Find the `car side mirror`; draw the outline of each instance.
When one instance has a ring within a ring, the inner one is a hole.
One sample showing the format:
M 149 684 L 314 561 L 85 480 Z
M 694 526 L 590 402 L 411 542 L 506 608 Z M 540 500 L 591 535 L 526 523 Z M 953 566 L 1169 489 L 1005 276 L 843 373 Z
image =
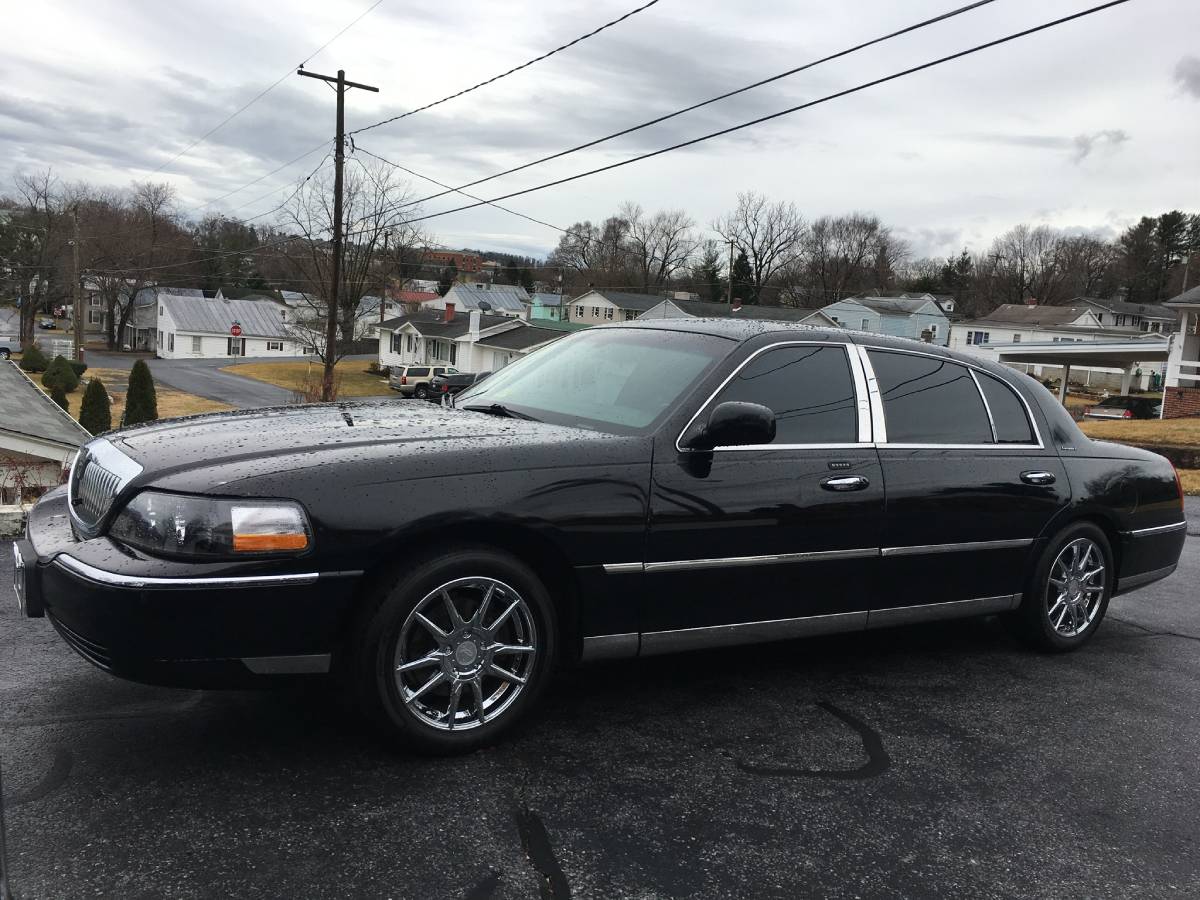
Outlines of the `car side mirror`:
M 769 444 L 773 441 L 776 433 L 776 418 L 772 410 L 761 404 L 739 401 L 727 401 L 719 404 L 711 411 L 706 422 L 698 430 L 694 427 L 685 444 L 687 449 L 706 451 L 718 447 L 743 446 Z

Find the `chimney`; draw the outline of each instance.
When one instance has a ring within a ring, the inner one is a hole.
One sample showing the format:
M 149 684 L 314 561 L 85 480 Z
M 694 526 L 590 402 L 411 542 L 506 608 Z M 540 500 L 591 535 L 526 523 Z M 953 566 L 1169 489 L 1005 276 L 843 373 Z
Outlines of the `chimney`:
M 481 319 L 482 314 L 480 310 L 471 310 L 469 314 L 469 326 L 468 333 L 473 341 L 477 339 L 480 331 Z
M 447 302 L 445 306 L 444 322 L 449 323 L 455 320 L 455 304 L 452 302 Z

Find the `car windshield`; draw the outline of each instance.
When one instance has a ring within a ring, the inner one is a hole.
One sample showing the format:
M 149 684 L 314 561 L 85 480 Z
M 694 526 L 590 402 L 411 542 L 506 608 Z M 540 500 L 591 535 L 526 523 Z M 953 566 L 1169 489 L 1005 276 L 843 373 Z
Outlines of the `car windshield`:
M 533 419 L 620 433 L 639 433 L 653 428 L 691 386 L 736 345 L 727 339 L 693 333 L 636 328 L 606 328 L 577 333 L 511 364 L 457 397 L 456 407 L 500 407 Z

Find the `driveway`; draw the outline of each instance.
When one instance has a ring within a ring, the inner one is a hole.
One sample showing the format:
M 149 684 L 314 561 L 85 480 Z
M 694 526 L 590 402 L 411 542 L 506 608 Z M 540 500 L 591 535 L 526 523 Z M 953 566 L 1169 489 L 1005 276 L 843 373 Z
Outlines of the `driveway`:
M 156 381 L 173 388 L 241 408 L 253 408 L 285 405 L 293 402 L 293 391 L 220 370 L 225 367 L 242 363 L 294 361 L 301 358 L 223 358 L 212 359 L 146 360 Z M 87 353 L 88 365 L 100 368 L 131 369 L 133 364 L 141 355 L 91 350 Z M 370 360 L 371 356 L 355 356 L 347 358 Z
M 462 758 L 422 760 L 388 750 L 362 727 L 333 690 L 192 693 L 116 681 L 73 655 L 45 620 L 21 620 L 6 596 L 0 606 L 0 757 L 4 765 L 12 877 L 19 896 L 519 898 L 818 897 L 1200 897 L 1200 800 L 1196 756 L 1200 741 L 1200 504 L 1191 499 L 1186 556 L 1174 577 L 1112 603 L 1108 618 L 1088 648 L 1062 657 L 1030 652 L 997 620 L 977 620 L 592 666 L 561 674 L 529 728 L 503 745 Z M 0 583 L 11 577 L 8 551 L 0 554 Z

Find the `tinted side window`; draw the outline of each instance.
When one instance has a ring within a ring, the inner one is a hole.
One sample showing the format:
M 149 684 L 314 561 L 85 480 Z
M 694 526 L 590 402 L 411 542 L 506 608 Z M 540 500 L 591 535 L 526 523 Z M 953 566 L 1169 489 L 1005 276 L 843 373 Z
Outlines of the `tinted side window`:
M 788 346 L 764 351 L 744 366 L 714 400 L 710 407 L 724 401 L 744 401 L 762 404 L 773 410 L 777 420 L 776 444 L 851 443 L 857 441 L 857 422 L 854 387 L 846 351 L 840 346 Z
M 429 369 L 424 367 L 420 368 L 409 368 L 407 371 L 408 376 L 413 377 L 426 377 L 429 373 Z
M 883 400 L 888 442 L 895 443 L 951 444 L 991 444 L 993 440 L 990 423 L 979 391 L 968 368 L 947 360 L 912 354 L 896 353 L 871 350 L 869 355 Z
M 1024 406 L 1013 390 L 999 380 L 978 371 L 977 377 L 991 413 L 998 443 L 1034 443 L 1034 434 Z

